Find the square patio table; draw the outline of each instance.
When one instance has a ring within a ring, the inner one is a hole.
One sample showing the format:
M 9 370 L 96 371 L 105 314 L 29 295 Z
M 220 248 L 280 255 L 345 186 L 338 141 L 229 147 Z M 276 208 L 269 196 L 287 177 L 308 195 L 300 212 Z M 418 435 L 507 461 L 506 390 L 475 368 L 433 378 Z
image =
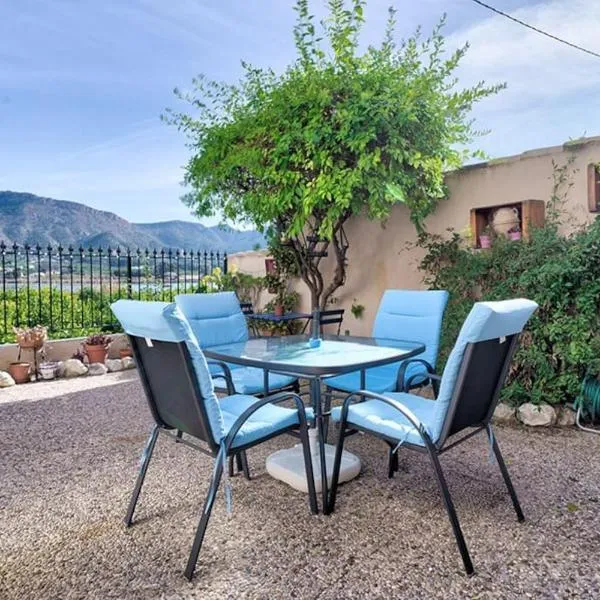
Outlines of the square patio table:
M 415 342 L 388 339 L 348 336 L 322 335 L 320 346 L 312 348 L 307 335 L 290 336 L 253 338 L 242 342 L 212 346 L 203 350 L 206 357 L 230 363 L 259 368 L 264 371 L 264 392 L 268 395 L 268 375 L 269 371 L 290 375 L 309 380 L 310 386 L 310 396 L 315 415 L 315 427 L 311 433 L 317 437 L 321 489 L 323 513 L 327 512 L 328 485 L 326 447 L 324 436 L 324 417 L 329 417 L 323 413 L 321 388 L 322 378 L 360 370 L 361 374 L 361 390 L 365 385 L 365 371 L 370 368 L 401 361 L 423 353 L 426 345 Z M 333 446 L 329 446 L 331 458 Z M 293 449 L 279 452 L 292 452 Z M 301 461 L 299 466 L 304 470 Z

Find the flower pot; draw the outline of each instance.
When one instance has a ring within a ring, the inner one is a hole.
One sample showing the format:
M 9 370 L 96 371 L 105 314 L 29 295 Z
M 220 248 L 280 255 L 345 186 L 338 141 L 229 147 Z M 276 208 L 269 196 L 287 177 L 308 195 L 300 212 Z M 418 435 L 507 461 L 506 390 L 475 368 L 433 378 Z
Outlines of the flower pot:
M 519 231 L 515 231 L 517 232 L 510 232 L 509 231 L 508 236 L 511 241 L 517 241 L 521 240 L 521 232 Z
M 133 353 L 131 348 L 121 348 L 119 351 L 120 360 L 121 359 L 128 357 L 133 357 Z
M 284 309 L 283 305 L 279 304 L 276 304 L 274 308 L 274 315 L 280 317 L 284 315 Z
M 479 239 L 480 241 L 480 247 L 483 248 L 487 249 L 491 248 L 491 237 L 486 235 L 481 235 Z
M 47 380 L 53 380 L 56 376 L 57 362 L 44 362 L 39 365 L 39 372 L 42 379 Z
M 107 348 L 103 345 L 92 345 L 86 344 L 85 348 L 89 363 L 104 363 L 106 358 L 107 352 Z
M 9 364 L 8 369 L 9 373 L 17 384 L 26 383 L 30 381 L 29 373 L 30 369 L 30 364 L 25 362 L 14 362 Z

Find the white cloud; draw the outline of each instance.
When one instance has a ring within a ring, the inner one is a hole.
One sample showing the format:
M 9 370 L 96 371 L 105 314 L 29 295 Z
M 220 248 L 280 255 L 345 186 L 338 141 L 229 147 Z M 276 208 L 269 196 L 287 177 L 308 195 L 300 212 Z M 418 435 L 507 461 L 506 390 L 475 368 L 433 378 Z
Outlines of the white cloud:
M 487 103 L 490 108 L 504 110 L 510 107 L 520 107 L 580 93 L 597 92 L 600 85 L 600 60 L 552 40 L 498 15 L 489 13 L 484 19 L 465 29 L 456 32 L 448 38 L 449 47 L 455 47 L 468 40 L 472 47 L 463 61 L 460 72 L 461 82 L 470 83 L 484 79 L 489 83 L 506 81 L 509 87 L 493 101 Z M 511 11 L 511 15 L 536 27 L 600 53 L 598 30 L 600 24 L 600 2 L 596 0 L 555 0 L 524 7 Z

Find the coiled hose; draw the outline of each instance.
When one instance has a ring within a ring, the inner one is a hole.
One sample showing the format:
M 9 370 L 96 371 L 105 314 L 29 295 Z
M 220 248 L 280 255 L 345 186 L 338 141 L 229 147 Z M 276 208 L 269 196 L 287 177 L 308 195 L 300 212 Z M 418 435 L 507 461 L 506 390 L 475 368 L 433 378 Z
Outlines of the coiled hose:
M 576 399 L 573 406 L 576 410 L 576 425 L 581 429 L 585 431 L 600 434 L 600 430 L 593 429 L 582 425 L 581 420 L 582 416 L 591 419 L 593 424 L 597 416 L 600 416 L 600 381 L 595 377 L 589 375 L 584 378 L 579 395 Z

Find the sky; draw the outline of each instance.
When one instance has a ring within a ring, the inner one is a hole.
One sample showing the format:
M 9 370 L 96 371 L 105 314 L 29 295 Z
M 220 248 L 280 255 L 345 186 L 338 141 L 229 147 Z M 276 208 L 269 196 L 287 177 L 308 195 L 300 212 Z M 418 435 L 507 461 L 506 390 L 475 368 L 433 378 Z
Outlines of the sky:
M 159 120 L 166 107 L 185 109 L 173 95 L 173 87 L 187 88 L 195 75 L 203 73 L 212 78 L 235 83 L 241 73 L 240 60 L 280 70 L 296 57 L 291 32 L 295 17 L 292 0 L 61 0 L 0 0 L 0 190 L 14 190 L 85 203 L 95 208 L 112 211 L 135 223 L 195 218 L 181 202 L 183 168 L 190 154 L 183 135 Z M 477 143 L 491 158 L 513 154 L 534 148 L 559 144 L 573 138 L 600 134 L 597 118 L 600 95 L 600 59 L 589 56 L 534 33 L 467 0 L 368 0 L 362 43 L 377 43 L 382 37 L 389 4 L 398 8 L 398 40 L 411 34 L 419 24 L 427 33 L 445 11 L 449 49 L 468 41 L 472 45 L 459 70 L 460 84 L 507 82 L 507 90 L 478 106 L 474 114 L 478 127 L 492 131 Z M 491 5 L 533 25 L 600 53 L 600 2 L 596 0 L 486 0 Z M 309 0 L 316 15 L 324 14 L 324 0 Z

